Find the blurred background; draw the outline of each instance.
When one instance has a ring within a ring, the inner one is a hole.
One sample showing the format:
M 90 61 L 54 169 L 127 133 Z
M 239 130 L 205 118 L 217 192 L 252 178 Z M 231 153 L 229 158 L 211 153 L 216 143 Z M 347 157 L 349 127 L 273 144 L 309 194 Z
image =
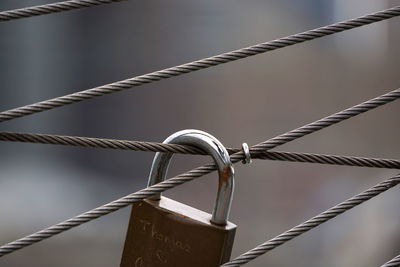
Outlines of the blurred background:
M 317 119 L 400 87 L 400 17 L 393 19 L 220 66 L 7 122 L 0 124 L 0 131 L 19 131 L 161 142 L 170 134 L 183 129 L 194 128 L 210 132 L 228 147 L 240 147 L 243 142 L 253 145 Z M 5 110 L 101 85 L 292 34 L 398 5 L 400 1 L 366 0 L 295 0 L 265 1 L 257 0 L 237 1 L 131 0 L 124 2 L 67 12 L 0 23 L 0 74 L 2 85 L 0 92 L 0 110 Z M 0 142 L 0 243 L 4 244 L 145 187 L 154 153 Z M 397 173 L 393 170 L 254 160 L 252 165 L 236 165 L 236 187 L 230 220 L 238 225 L 232 258 L 242 253 L 344 200 Z M 257 259 L 246 266 L 378 266 L 400 253 L 400 238 L 399 187 L 387 192 Z M 119 266 L 130 210 L 126 208 L 62 234 L 1 258 L 0 266 Z M 399 158 L 399 103 L 395 102 L 280 147 L 275 150 L 394 158 Z M 217 178 L 215 173 L 166 192 L 168 197 L 210 212 L 215 199 Z M 170 177 L 210 161 L 206 156 L 175 156 L 169 172 Z M 5 10 L 54 2 L 34 0 L 1 0 L 0 9 Z

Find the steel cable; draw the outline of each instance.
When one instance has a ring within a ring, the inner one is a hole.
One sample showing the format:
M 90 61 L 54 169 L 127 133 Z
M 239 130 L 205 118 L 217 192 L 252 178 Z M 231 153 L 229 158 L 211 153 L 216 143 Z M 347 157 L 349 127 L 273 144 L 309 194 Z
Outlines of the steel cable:
M 127 0 L 69 0 L 71 1 L 66 1 L 29 7 L 25 8 L 11 10 L 5 11 L 0 12 L 0 21 L 7 21 L 36 16 L 38 16 L 46 14 L 57 13 L 71 10 L 78 9 L 95 6 L 117 2 L 125 1 Z
M 48 238 L 95 219 L 113 212 L 148 197 L 210 173 L 216 170 L 215 164 L 207 164 L 150 187 L 141 190 L 84 213 L 52 226 L 40 231 L 14 241 L 0 247 L 0 257 Z M 261 152 L 261 147 L 265 147 L 266 149 L 270 149 L 306 135 L 315 132 L 352 117 L 382 105 L 382 101 L 391 102 L 387 99 L 395 100 L 391 98 L 400 96 L 400 91 L 396 90 L 386 94 L 326 117 L 304 126 L 288 132 L 254 146 L 252 148 L 257 148 Z M 243 151 L 231 155 L 231 162 L 236 163 L 245 158 Z
M 160 152 L 166 152 L 184 154 L 205 155 L 206 153 L 199 149 L 194 147 L 184 145 L 172 144 L 166 144 L 154 142 L 135 141 L 111 139 L 82 137 L 74 136 L 41 134 L 27 133 L 5 132 L 0 132 L 0 140 L 16 142 L 24 142 L 46 144 L 87 147 L 129 150 L 139 151 Z M 228 149 L 230 153 L 233 153 L 239 151 L 236 149 Z
M 381 267 L 399 267 L 400 265 L 400 255 L 397 256 L 391 260 L 382 265 Z
M 395 17 L 400 15 L 400 5 L 392 8 L 382 11 L 326 26 L 285 37 L 271 41 L 236 50 L 196 61 L 154 72 L 90 89 L 47 100 L 32 104 L 4 111 L 0 113 L 0 122 L 2 122 L 48 110 L 104 95 L 114 93 L 134 87 L 177 76 L 219 65 L 282 48 L 333 34 Z
M 281 234 L 258 246 L 243 254 L 231 261 L 222 265 L 225 267 L 234 267 L 243 265 L 249 262 L 275 248 L 310 230 L 341 214 L 378 195 L 399 184 L 400 182 L 400 173 L 398 175 L 378 184 L 371 188 L 339 204 L 329 209 L 299 225 Z M 393 261 L 399 263 L 398 259 Z M 396 265 L 387 265 L 390 266 L 398 266 Z
M 258 151 L 262 152 L 276 147 L 322 129 L 340 122 L 348 119 L 355 116 L 393 101 L 400 98 L 400 89 L 397 89 L 390 92 L 352 107 L 336 113 L 288 132 L 278 136 L 256 145 L 252 147 L 252 151 Z
M 207 155 L 203 151 L 194 147 L 184 145 L 168 144 L 153 142 L 133 141 L 112 139 L 94 138 L 71 136 L 26 133 L 6 132 L 0 132 L 0 140 L 6 141 L 61 145 L 87 147 L 141 151 L 178 153 L 183 154 Z M 397 169 L 400 169 L 400 161 L 393 159 L 383 159 L 335 155 L 330 155 L 310 153 L 303 153 L 276 151 L 265 151 L 261 152 L 250 149 L 251 156 L 255 159 L 271 160 L 313 163 L 337 165 Z M 227 148 L 229 154 L 240 152 L 242 149 L 231 148 Z
M 373 158 L 357 157 L 337 155 L 330 155 L 310 153 L 284 152 L 282 151 L 268 151 L 259 154 L 255 154 L 253 158 L 259 159 L 263 159 L 296 162 L 325 164 L 336 165 L 348 166 L 369 167 L 380 168 L 399 169 L 400 165 L 400 161 L 392 159 L 379 159 Z

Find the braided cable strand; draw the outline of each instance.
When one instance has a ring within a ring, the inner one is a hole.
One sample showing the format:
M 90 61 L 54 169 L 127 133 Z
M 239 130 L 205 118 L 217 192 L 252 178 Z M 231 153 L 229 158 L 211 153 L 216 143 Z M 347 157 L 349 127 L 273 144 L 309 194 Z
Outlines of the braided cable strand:
M 283 134 L 259 144 L 252 147 L 253 151 L 262 151 L 271 149 L 309 134 L 318 131 L 327 127 L 348 119 L 355 116 L 393 101 L 400 97 L 400 89 L 397 89 L 390 92 L 347 109 L 344 110 L 331 115 L 311 123 Z
M 24 133 L 6 132 L 0 132 L 0 140 L 6 141 L 23 142 L 46 144 L 52 144 L 72 146 L 91 147 L 99 148 L 116 149 L 140 151 L 163 152 L 186 154 L 206 155 L 206 153 L 197 148 L 185 145 L 168 144 L 152 142 L 134 141 L 110 139 L 94 138 L 71 136 L 40 134 Z M 274 160 L 296 162 L 303 162 L 324 164 L 369 167 L 379 168 L 400 169 L 400 161 L 393 159 L 382 159 L 336 155 L 329 155 L 309 153 L 284 152 L 280 151 L 266 151 L 261 152 L 250 149 L 250 152 L 253 152 L 252 158 L 267 160 Z M 227 148 L 229 154 L 237 153 L 242 150 L 233 148 Z
M 400 182 L 400 173 L 398 175 L 378 184 L 371 188 L 339 204 L 304 222 L 289 230 L 254 248 L 231 261 L 222 265 L 225 267 L 234 267 L 243 265 L 249 262 L 275 248 L 310 230 L 343 213 L 378 195 L 399 184 Z M 390 266 L 399 266 L 397 265 L 387 265 Z M 397 259 L 395 262 L 400 263 Z
M 315 39 L 366 25 L 395 17 L 400 15 L 400 5 L 389 9 L 353 19 L 337 23 L 285 37 L 271 41 L 240 49 L 177 66 L 142 75 L 132 78 L 116 82 L 90 89 L 51 99 L 21 107 L 5 111 L 0 113 L 0 122 L 2 122 L 56 108 L 101 96 L 117 92 L 141 85 L 158 81 L 204 69 L 256 55 Z
M 380 159 L 372 158 L 332 155 L 309 153 L 283 152 L 281 151 L 267 151 L 263 153 L 257 153 L 253 158 L 259 159 L 263 159 L 285 161 L 296 162 L 325 164 L 336 165 L 348 166 L 369 167 L 380 168 L 399 169 L 400 165 L 399 166 L 400 161 L 392 159 Z
M 114 149 L 129 150 L 139 151 L 162 152 L 185 154 L 207 155 L 206 153 L 198 148 L 185 145 L 173 144 L 168 144 L 153 142 L 135 141 L 111 139 L 95 138 L 72 136 L 59 135 L 39 134 L 27 133 L 5 132 L 0 132 L 0 140 L 16 142 L 24 142 L 46 144 L 62 145 L 71 146 L 88 147 Z M 227 149 L 231 153 L 239 151 L 236 149 Z
M 155 185 L 121 198 L 102 206 L 45 229 L 14 241 L 0 247 L 0 257 L 43 240 L 100 217 L 120 209 L 130 204 L 166 190 L 199 177 L 203 176 L 216 170 L 215 164 L 209 164 L 197 168 L 185 173 Z M 386 98 L 397 90 L 373 99 L 322 119 L 315 122 L 283 134 L 259 144 L 258 146 L 268 146 L 269 143 L 272 148 L 316 131 L 360 114 L 374 108 L 378 107 L 376 100 Z M 245 158 L 243 151 L 231 155 L 231 159 L 232 163 L 236 163 Z M 310 127 L 310 125 L 323 125 L 320 127 Z M 302 133 L 297 135 L 291 135 L 291 133 L 298 133 Z M 341 115 L 344 112 L 349 115 Z M 302 132 L 303 128 L 308 130 Z M 369 107 L 366 109 L 362 107 L 367 106 Z M 336 117 L 338 113 L 340 116 Z M 276 140 L 280 140 L 278 143 Z M 290 138 L 286 136 L 291 136 Z
M 46 14 L 57 13 L 71 10 L 78 9 L 95 6 L 117 2 L 125 1 L 127 0 L 69 0 L 71 1 L 66 1 L 49 4 L 35 6 L 24 8 L 0 12 L 0 21 L 7 21 L 36 16 L 38 16 Z
M 380 267 L 399 267 L 400 265 L 400 255 L 397 256 L 388 262 L 387 262 L 383 265 Z

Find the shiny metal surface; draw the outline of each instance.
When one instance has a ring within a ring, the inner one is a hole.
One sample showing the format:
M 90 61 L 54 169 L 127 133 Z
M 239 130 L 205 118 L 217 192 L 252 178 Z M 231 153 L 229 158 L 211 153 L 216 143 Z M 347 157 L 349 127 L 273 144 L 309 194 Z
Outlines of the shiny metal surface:
M 251 164 L 252 162 L 251 156 L 248 144 L 247 143 L 243 143 L 242 145 L 242 149 L 244 153 L 245 157 L 242 161 L 243 164 Z
M 203 150 L 212 156 L 218 168 L 219 178 L 219 183 L 216 201 L 212 215 L 211 222 L 220 225 L 224 225 L 227 223 L 234 189 L 234 170 L 228 153 L 224 146 L 213 136 L 203 131 L 190 129 L 192 130 L 184 130 L 174 133 L 165 140 L 164 143 L 174 144 L 189 145 L 199 148 Z M 148 186 L 151 186 L 166 180 L 166 175 L 173 153 L 156 153 L 150 172 Z M 155 195 L 152 199 L 160 199 L 160 195 Z

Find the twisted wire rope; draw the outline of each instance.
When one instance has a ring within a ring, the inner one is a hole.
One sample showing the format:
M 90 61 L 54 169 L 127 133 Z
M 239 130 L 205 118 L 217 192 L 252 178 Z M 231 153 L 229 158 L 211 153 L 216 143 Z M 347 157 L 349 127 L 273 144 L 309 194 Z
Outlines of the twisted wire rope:
M 355 19 L 335 24 L 261 44 L 167 69 L 111 84 L 22 107 L 0 113 L 0 122 L 58 107 L 96 97 L 102 95 L 119 91 L 135 86 L 172 77 L 217 65 L 288 46 L 357 27 L 365 25 L 400 15 L 400 7 L 395 7 L 390 9 Z M 0 257 L 15 250 L 29 245 L 116 210 L 129 204 L 188 181 L 215 170 L 213 163 L 195 169 L 185 174 L 176 177 L 164 182 L 142 190 L 56 225 L 25 238 L 13 242 L 0 248 Z M 260 255 L 276 247 L 369 199 L 385 191 L 399 183 L 399 176 L 396 176 L 370 189 L 363 193 L 344 202 L 267 242 L 252 250 L 224 266 L 239 266 Z M 298 138 L 336 123 L 355 115 L 342 113 L 339 121 L 326 121 L 322 124 L 313 123 L 274 138 L 253 147 L 258 153 L 263 149 L 269 149 Z M 67 1 L 63 2 L 86 2 L 87 6 L 107 3 L 116 1 L 91 1 Z M 26 12 L 24 16 L 21 8 L 20 17 L 39 15 L 41 11 L 32 6 L 32 13 Z M 400 259 L 397 257 L 383 266 L 397 266 Z M 233 155 L 233 161 L 236 162 L 243 158 L 243 152 L 239 152 Z M 79 8 L 86 6 L 70 6 L 63 10 Z M 0 20 L 8 20 L 1 16 Z M 4 16 L 5 12 L 1 12 L 0 15 Z M 362 111 L 354 114 L 359 114 L 366 111 Z M 52 12 L 44 12 L 43 14 Z
M 36 143 L 86 147 L 90 147 L 108 149 L 116 149 L 140 151 L 160 152 L 164 152 L 184 154 L 208 155 L 200 149 L 186 145 L 168 144 L 153 142 L 135 141 L 111 139 L 94 138 L 59 135 L 38 134 L 28 133 L 4 132 L 0 132 L 0 140 L 7 141 Z M 256 159 L 282 161 L 299 162 L 339 165 L 381 168 L 400 169 L 400 161 L 393 159 L 383 159 L 360 157 L 336 155 L 330 155 L 311 153 L 283 152 L 284 151 L 265 151 L 261 152 L 250 149 L 251 157 Z M 242 149 L 231 148 L 227 148 L 229 154 L 240 152 Z
M 2 122 L 56 108 L 101 96 L 117 92 L 131 88 L 185 74 L 215 66 L 282 48 L 337 33 L 395 17 L 400 15 L 400 5 L 392 8 L 356 18 L 322 27 L 263 43 L 225 53 L 169 68 L 142 75 L 132 78 L 89 89 L 55 98 L 16 108 L 1 112 L 0 115 L 0 122 Z
M 391 260 L 382 265 L 381 267 L 399 267 L 400 265 L 400 255 L 397 256 Z
M 222 265 L 225 267 L 234 267 L 243 265 L 251 261 L 273 249 L 314 228 L 357 206 L 378 195 L 399 184 L 400 182 L 400 174 L 388 179 L 357 195 L 333 207 L 304 222 L 258 246 L 241 255 L 233 260 Z M 392 261 L 398 264 L 400 259 L 397 259 Z M 397 265 L 386 265 L 389 266 L 399 266 Z
M 141 190 L 79 215 L 57 224 L 4 245 L 0 247 L 0 257 L 43 240 L 100 217 L 108 214 L 127 206 L 132 203 L 140 201 L 153 195 L 200 177 L 217 170 L 215 164 L 208 164 L 194 169 L 147 188 Z M 320 130 L 352 117 L 356 116 L 367 111 L 394 100 L 400 96 L 400 90 L 395 90 L 388 93 L 347 109 L 318 120 L 314 122 L 275 137 L 252 147 L 262 152 L 261 148 L 270 149 L 306 135 Z M 232 163 L 236 163 L 245 158 L 245 154 L 241 151 L 231 155 L 231 159 Z
M 252 147 L 252 151 L 256 153 L 258 151 L 263 152 L 263 151 L 271 149 L 309 134 L 318 131 L 342 121 L 346 120 L 350 118 L 391 102 L 399 98 L 400 96 L 400 89 L 396 89 L 387 93 L 352 107 L 333 114 L 321 119 L 298 128 L 278 136 L 256 145 Z
M 7 21 L 36 16 L 38 16 L 46 14 L 57 13 L 76 9 L 80 9 L 95 6 L 117 2 L 125 1 L 127 0 L 69 0 L 71 1 L 66 1 L 54 3 L 35 6 L 24 8 L 5 11 L 0 12 L 0 21 Z
M 200 149 L 191 146 L 175 144 L 167 144 L 155 142 L 120 140 L 114 139 L 94 138 L 73 136 L 57 135 L 10 132 L 0 132 L 0 140 L 4 141 L 19 142 L 24 142 L 46 144 L 86 147 L 103 148 L 112 149 L 131 150 L 138 151 L 161 152 L 177 153 L 182 154 L 205 155 L 207 154 Z M 238 151 L 238 149 L 233 149 L 229 148 L 228 151 L 231 154 Z
M 310 153 L 284 152 L 282 151 L 268 151 L 259 154 L 255 154 L 254 158 L 259 159 L 263 159 L 295 162 L 312 163 L 326 164 L 335 165 L 350 166 L 367 167 L 382 168 L 395 169 L 399 169 L 400 165 L 399 166 L 400 161 L 393 159 L 381 159 L 361 157 L 357 157 L 338 155 L 330 155 Z

